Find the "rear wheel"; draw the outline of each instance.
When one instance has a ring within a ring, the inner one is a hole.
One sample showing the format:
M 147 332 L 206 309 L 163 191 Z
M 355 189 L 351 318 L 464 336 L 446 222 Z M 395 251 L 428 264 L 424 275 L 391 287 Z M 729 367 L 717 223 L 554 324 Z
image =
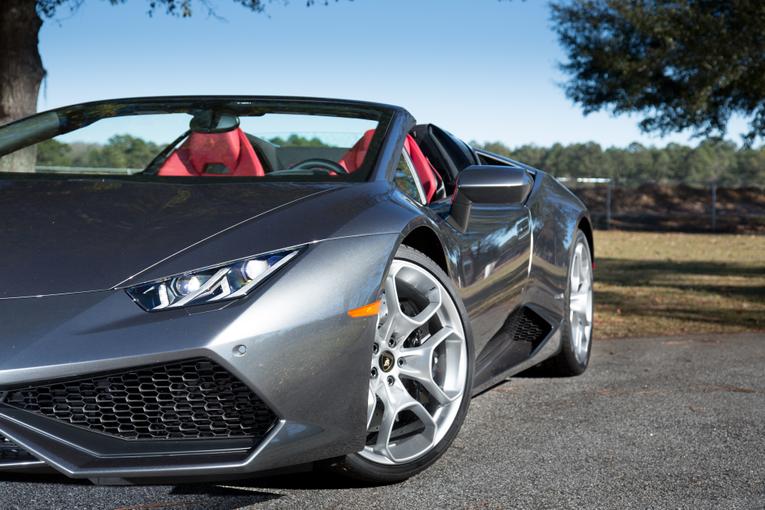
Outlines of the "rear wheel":
M 554 375 L 567 376 L 578 375 L 584 372 L 588 365 L 591 353 L 593 324 L 593 278 L 591 249 L 584 231 L 578 230 L 569 260 L 568 281 L 566 292 L 565 324 L 562 333 L 562 345 L 561 352 L 555 357 L 550 360 L 549 367 Z
M 472 386 L 473 350 L 464 310 L 449 279 L 434 261 L 417 251 L 403 245 L 398 251 L 385 280 L 376 338 L 372 347 L 367 416 L 367 440 L 364 449 L 343 459 L 335 467 L 352 477 L 374 483 L 388 483 L 403 480 L 425 469 L 443 454 L 459 431 L 468 408 Z

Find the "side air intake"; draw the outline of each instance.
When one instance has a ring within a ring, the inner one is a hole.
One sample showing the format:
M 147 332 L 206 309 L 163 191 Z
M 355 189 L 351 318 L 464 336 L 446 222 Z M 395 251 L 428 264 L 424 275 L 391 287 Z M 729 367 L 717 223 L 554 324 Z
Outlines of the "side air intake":
M 537 314 L 527 307 L 523 307 L 511 315 L 505 325 L 508 330 L 508 334 L 516 341 L 530 342 L 534 348 L 548 335 L 551 330 L 550 325 Z
M 549 323 L 528 307 L 520 307 L 508 316 L 500 330 L 492 337 L 476 359 L 475 388 L 493 380 L 507 370 L 528 359 L 531 355 L 549 335 L 552 329 Z

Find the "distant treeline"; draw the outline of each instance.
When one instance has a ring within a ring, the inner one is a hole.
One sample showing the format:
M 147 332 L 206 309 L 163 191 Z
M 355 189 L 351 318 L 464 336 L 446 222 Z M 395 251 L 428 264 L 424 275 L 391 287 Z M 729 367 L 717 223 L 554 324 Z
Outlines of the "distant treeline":
M 765 148 L 739 148 L 733 142 L 708 140 L 694 147 L 671 143 L 664 148 L 648 147 L 635 143 L 625 148 L 610 147 L 605 149 L 595 142 L 566 145 L 556 144 L 550 147 L 524 145 L 512 149 L 500 142 L 472 143 L 477 147 L 508 156 L 561 177 L 609 177 L 621 184 L 638 184 L 646 182 L 668 183 L 677 182 L 700 185 L 716 182 L 722 186 L 750 186 L 765 187 Z M 145 168 L 164 146 L 129 135 L 115 135 L 104 144 L 74 142 L 69 144 L 51 140 L 38 144 L 38 166 L 48 166 L 128 168 Z M 278 145 L 299 146 L 320 146 L 324 144 L 317 138 L 305 138 L 292 134 L 287 138 L 273 138 L 268 140 Z
M 101 168 L 120 168 L 143 169 L 156 157 L 165 146 L 144 140 L 127 134 L 113 136 L 104 144 L 78 142 L 66 143 L 51 139 L 37 145 L 37 166 L 45 166 Z M 321 147 L 326 145 L 318 138 L 308 138 L 293 134 L 286 138 L 275 137 L 268 140 L 276 145 L 287 146 Z
M 45 166 L 104 168 L 124 168 L 141 169 L 146 167 L 162 150 L 163 146 L 128 135 L 115 135 L 104 144 L 76 142 L 66 143 L 51 139 L 37 145 L 37 166 Z
M 549 147 L 542 147 L 534 145 L 524 145 L 512 149 L 500 142 L 472 143 L 477 147 L 510 157 L 558 176 L 575 177 L 606 177 L 614 179 L 621 184 L 638 184 L 646 182 L 668 183 L 679 182 L 694 185 L 705 185 L 714 181 L 723 186 L 750 186 L 765 187 L 765 148 L 746 149 L 728 141 L 707 140 L 694 147 L 671 143 L 663 148 L 652 147 L 634 143 L 625 148 L 610 147 L 605 149 L 595 142 L 567 145 L 555 144 Z

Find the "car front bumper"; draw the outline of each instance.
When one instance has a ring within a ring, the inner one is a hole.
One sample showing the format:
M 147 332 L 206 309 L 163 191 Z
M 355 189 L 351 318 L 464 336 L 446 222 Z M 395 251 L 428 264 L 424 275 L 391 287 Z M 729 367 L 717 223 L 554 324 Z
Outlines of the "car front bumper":
M 230 303 L 153 313 L 144 312 L 121 290 L 0 301 L 0 435 L 5 436 L 6 454 L 12 441 L 20 448 L 21 456 L 0 455 L 0 470 L 13 471 L 49 466 L 70 477 L 103 481 L 195 477 L 226 477 L 276 469 L 344 455 L 364 448 L 369 359 L 376 318 L 350 318 L 346 311 L 378 299 L 381 283 L 398 235 L 388 234 L 319 242 L 309 245 L 294 261 L 244 299 Z M 225 439 L 139 440 L 63 421 L 56 412 L 45 415 L 10 405 L 7 399 L 19 388 L 47 386 L 101 376 L 198 359 L 210 361 L 250 389 L 272 412 L 275 420 L 262 437 Z

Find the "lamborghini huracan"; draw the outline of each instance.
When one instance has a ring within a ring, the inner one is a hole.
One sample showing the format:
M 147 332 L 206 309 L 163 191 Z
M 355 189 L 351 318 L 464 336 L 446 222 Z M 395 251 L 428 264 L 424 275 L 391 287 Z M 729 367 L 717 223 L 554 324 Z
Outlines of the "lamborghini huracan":
M 418 124 L 404 108 L 358 101 L 281 97 L 199 97 L 121 99 L 88 103 L 38 113 L 0 128 L 0 472 L 48 469 L 105 484 L 228 478 L 318 466 L 371 483 L 390 483 L 408 478 L 431 465 L 446 451 L 460 429 L 473 396 L 531 367 L 556 375 L 580 375 L 589 363 L 593 323 L 593 234 L 588 210 L 568 189 L 543 171 L 471 146 L 435 124 Z

